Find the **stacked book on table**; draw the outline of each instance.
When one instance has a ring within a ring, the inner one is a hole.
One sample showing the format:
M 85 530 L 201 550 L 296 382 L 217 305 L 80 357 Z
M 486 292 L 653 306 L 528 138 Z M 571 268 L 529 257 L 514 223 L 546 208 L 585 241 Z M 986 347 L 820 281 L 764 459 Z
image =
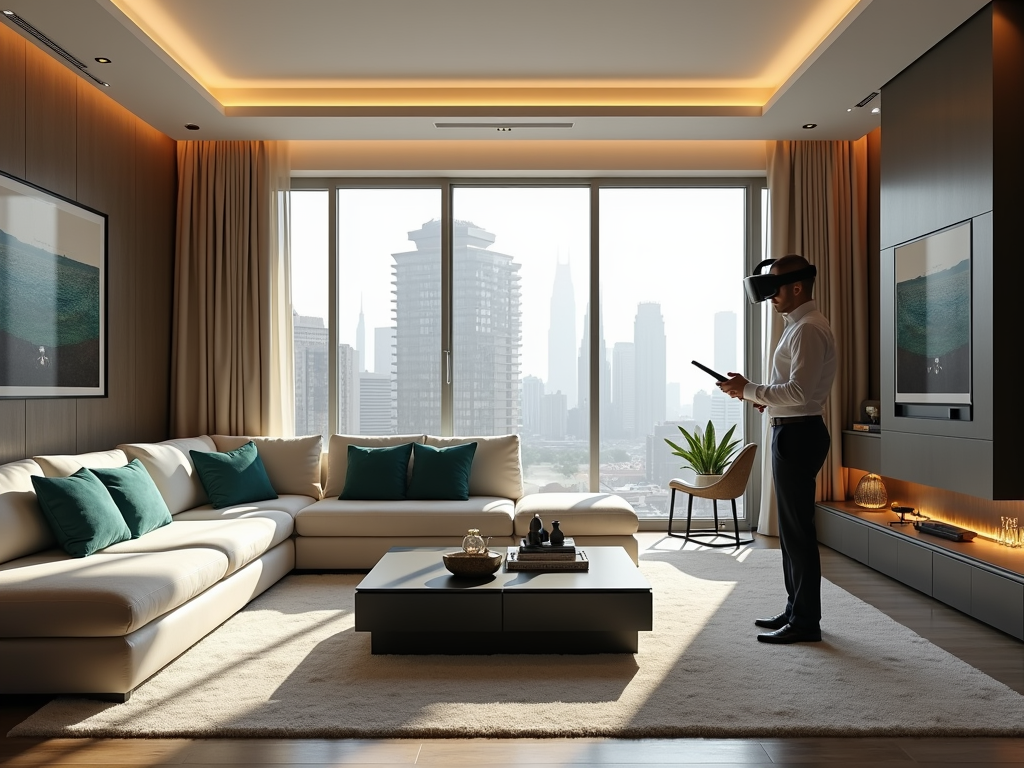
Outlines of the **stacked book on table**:
M 576 548 L 573 539 L 566 537 L 561 546 L 554 546 L 549 543 L 538 545 L 531 545 L 523 538 L 518 550 L 510 549 L 506 557 L 506 571 L 585 572 L 589 570 L 589 562 L 584 551 Z

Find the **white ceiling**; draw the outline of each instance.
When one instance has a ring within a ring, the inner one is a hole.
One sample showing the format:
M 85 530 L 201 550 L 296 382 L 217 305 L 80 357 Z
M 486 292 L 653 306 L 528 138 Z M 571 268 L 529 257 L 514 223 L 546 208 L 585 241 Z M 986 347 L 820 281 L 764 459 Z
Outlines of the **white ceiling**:
M 207 0 L 0 0 L 1 7 L 12 10 L 87 65 L 90 72 L 111 85 L 103 92 L 174 139 L 533 140 L 854 139 L 877 127 L 880 116 L 854 104 L 879 88 L 987 3 L 983 0 Z M 438 129 L 435 122 L 512 123 L 512 131 L 476 128 Z M 572 122 L 572 128 L 517 128 L 527 122 Z M 200 131 L 186 131 L 185 123 L 199 124 Z

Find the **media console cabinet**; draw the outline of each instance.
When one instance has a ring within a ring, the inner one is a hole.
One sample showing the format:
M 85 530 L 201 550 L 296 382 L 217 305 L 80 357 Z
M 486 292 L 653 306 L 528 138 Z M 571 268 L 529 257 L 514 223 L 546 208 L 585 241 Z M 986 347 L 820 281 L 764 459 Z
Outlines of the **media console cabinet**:
M 889 509 L 866 510 L 856 506 L 852 501 L 831 501 L 817 503 L 815 520 L 819 542 L 880 572 L 1019 639 L 1024 639 L 1024 550 L 1008 548 L 979 537 L 969 542 L 955 542 L 917 532 L 912 525 L 890 526 L 889 522 L 897 518 Z

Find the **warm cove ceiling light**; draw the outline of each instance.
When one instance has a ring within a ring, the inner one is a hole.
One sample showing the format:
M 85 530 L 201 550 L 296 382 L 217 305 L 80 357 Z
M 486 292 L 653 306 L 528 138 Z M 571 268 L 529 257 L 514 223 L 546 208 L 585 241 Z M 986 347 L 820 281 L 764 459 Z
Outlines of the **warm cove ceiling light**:
M 613 0 L 594 0 L 593 15 L 604 20 L 582 32 L 574 3 L 553 7 L 544 0 L 520 0 L 512 16 L 504 3 L 483 3 L 477 21 L 451 25 L 459 5 L 451 0 L 421 0 L 404 4 L 400 22 L 384 16 L 382 5 L 358 0 L 290 5 L 284 17 L 277 2 L 263 0 L 107 0 L 225 109 L 350 107 L 368 109 L 497 107 L 587 107 L 671 113 L 673 108 L 704 107 L 712 114 L 757 114 L 819 51 L 819 47 L 858 5 L 858 0 L 736 0 L 730 3 L 710 3 L 705 0 L 676 0 L 668 5 L 651 0 L 624 3 Z M 495 29 L 523 42 L 512 51 Z M 736 13 L 740 13 L 751 23 L 736 25 Z

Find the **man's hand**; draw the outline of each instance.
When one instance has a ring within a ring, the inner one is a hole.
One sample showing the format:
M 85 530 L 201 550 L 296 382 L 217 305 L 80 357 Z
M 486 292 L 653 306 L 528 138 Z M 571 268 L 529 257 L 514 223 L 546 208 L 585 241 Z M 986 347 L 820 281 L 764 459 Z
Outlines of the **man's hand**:
M 717 386 L 726 394 L 733 398 L 742 400 L 744 388 L 748 381 L 741 374 L 733 372 L 728 373 L 729 378 L 725 381 L 719 382 Z

